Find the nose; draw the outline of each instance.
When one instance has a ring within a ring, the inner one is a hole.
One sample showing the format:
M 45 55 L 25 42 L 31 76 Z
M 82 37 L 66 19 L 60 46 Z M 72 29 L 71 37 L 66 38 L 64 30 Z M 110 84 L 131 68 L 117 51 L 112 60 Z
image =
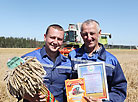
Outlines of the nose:
M 56 37 L 53 41 L 54 44 L 57 44 L 58 43 L 58 39 Z
M 90 33 L 88 33 L 87 38 L 88 40 L 92 40 L 91 39 L 92 35 L 91 37 Z

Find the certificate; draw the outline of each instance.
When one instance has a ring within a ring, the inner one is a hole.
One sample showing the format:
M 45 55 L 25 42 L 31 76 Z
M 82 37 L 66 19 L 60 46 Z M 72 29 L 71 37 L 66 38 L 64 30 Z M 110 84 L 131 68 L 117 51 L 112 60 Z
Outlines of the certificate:
M 75 66 L 78 70 L 78 76 L 79 78 L 83 78 L 85 79 L 86 93 L 87 96 L 91 96 L 96 98 L 109 100 L 108 90 L 107 83 L 106 74 L 105 67 L 105 63 L 103 62 L 92 62 L 94 63 L 80 64 L 76 64 Z

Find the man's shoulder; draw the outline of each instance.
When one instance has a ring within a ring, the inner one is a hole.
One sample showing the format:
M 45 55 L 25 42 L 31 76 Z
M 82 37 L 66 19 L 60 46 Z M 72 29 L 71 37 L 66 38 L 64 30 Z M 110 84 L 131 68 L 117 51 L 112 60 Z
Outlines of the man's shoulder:
M 72 50 L 69 54 L 69 55 L 73 55 L 77 53 L 79 53 L 77 52 L 81 49 L 79 48 Z
M 23 57 L 21 58 L 28 57 L 36 57 L 40 56 L 40 49 L 36 50 L 35 50 L 31 52 L 27 53 L 20 57 Z
M 116 55 L 114 55 L 108 51 L 106 49 L 106 57 L 116 59 L 118 59 L 114 56 Z
M 71 63 L 70 59 L 67 57 L 61 54 L 62 60 L 63 58 L 62 63 Z
M 118 62 L 118 59 L 115 57 L 117 56 L 115 56 L 111 53 L 107 51 L 106 52 L 106 62 L 107 62 L 115 66 Z

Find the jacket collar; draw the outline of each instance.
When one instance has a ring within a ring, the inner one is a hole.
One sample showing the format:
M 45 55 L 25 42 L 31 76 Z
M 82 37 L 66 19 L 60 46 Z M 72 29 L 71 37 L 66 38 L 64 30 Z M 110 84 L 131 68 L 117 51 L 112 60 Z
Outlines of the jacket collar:
M 98 53 L 98 58 L 105 61 L 106 59 L 106 51 L 103 45 L 104 44 L 99 43 L 99 46 L 101 46 L 101 48 L 95 52 Z M 86 54 L 84 43 L 80 49 L 79 49 L 77 54 L 75 55 L 78 56 L 84 56 L 85 52 Z
M 105 61 L 106 59 L 106 51 L 104 47 L 104 45 L 99 43 L 99 44 L 101 47 L 101 48 L 98 53 L 99 53 L 99 54 L 98 58 Z

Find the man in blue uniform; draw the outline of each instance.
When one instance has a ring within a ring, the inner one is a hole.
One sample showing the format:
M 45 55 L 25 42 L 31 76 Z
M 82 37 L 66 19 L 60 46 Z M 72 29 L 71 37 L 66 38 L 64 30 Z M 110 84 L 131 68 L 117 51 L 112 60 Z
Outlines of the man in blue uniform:
M 115 56 L 112 55 L 112 54 L 105 50 L 104 46 L 102 44 L 98 43 L 98 38 L 100 37 L 101 31 L 99 24 L 97 21 L 91 19 L 84 22 L 81 27 L 81 35 L 83 39 L 84 43 L 81 48 L 74 50 L 73 51 L 69 53 L 69 59 L 71 59 L 73 68 L 75 64 L 82 63 L 94 62 L 98 62 L 102 61 L 105 62 L 106 73 L 107 77 L 108 88 L 109 96 L 109 101 L 106 102 L 123 102 L 125 99 L 126 98 L 127 82 L 120 65 L 118 61 Z M 101 100 L 95 99 L 91 97 L 87 97 L 85 98 L 89 101 L 87 102 L 101 102 Z
M 39 49 L 24 55 L 22 58 L 29 56 L 36 57 L 38 61 L 42 64 L 46 72 L 46 74 L 47 75 L 43 76 L 44 83 L 53 95 L 54 95 L 55 99 L 59 101 L 60 102 L 66 102 L 65 89 L 65 80 L 70 78 L 72 72 L 71 63 L 69 59 L 60 54 L 59 49 L 61 46 L 63 42 L 64 36 L 64 32 L 63 28 L 59 25 L 55 24 L 51 25 L 47 28 L 46 34 L 44 34 L 44 36 L 45 46 L 41 49 Z M 41 99 L 41 102 L 46 102 L 45 98 L 44 100 L 45 95 L 41 95 L 37 94 L 33 99 L 31 96 L 27 95 L 25 95 L 24 100 L 24 102 L 39 102 Z

